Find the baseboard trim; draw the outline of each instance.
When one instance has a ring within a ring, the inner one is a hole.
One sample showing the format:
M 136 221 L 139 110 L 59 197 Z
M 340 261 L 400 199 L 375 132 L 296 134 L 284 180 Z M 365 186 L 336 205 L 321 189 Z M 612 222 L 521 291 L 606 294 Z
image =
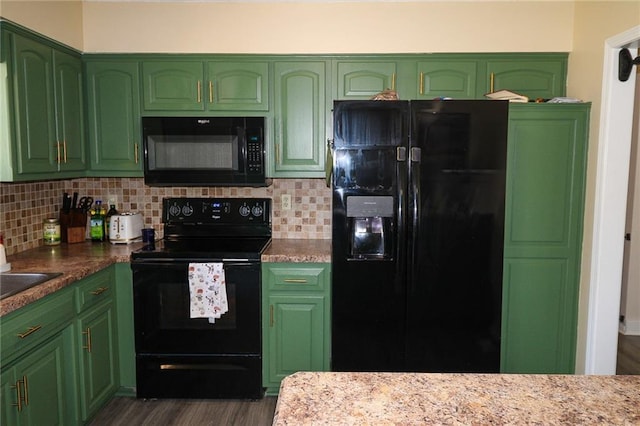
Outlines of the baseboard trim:
M 634 321 L 627 321 L 625 318 L 625 321 L 620 322 L 619 325 L 619 331 L 621 334 L 628 335 L 640 335 L 640 320 Z

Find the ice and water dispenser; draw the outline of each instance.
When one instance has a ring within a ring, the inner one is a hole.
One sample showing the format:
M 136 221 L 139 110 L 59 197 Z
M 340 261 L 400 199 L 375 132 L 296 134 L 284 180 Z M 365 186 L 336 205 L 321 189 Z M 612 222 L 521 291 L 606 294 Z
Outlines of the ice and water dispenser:
M 346 200 L 346 213 L 348 224 L 350 249 L 348 258 L 355 259 L 388 259 L 392 257 L 392 238 L 391 234 L 394 215 L 394 196 L 349 196 Z

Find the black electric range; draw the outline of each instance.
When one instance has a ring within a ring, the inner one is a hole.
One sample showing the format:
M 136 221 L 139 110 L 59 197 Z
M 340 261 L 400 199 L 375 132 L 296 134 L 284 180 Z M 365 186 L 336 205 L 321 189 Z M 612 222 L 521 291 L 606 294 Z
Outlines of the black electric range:
M 271 243 L 271 200 L 264 198 L 168 198 L 163 201 L 164 238 L 131 254 L 131 265 L 133 273 L 137 393 L 138 398 L 231 398 L 254 399 L 262 397 L 261 290 L 261 255 Z M 194 305 L 200 297 L 213 297 L 208 291 L 206 295 L 194 294 L 193 271 L 202 268 L 213 268 L 224 275 L 225 284 L 214 291 L 224 293 L 228 308 L 220 317 L 194 316 Z

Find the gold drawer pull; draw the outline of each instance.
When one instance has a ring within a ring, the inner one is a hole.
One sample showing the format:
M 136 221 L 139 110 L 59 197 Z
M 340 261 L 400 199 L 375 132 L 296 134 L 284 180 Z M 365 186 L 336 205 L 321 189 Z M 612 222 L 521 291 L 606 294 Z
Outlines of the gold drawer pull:
M 419 83 L 419 94 L 422 95 L 424 94 L 424 72 L 420 72 Z
M 43 327 L 40 325 L 35 326 L 29 327 L 27 331 L 23 333 L 18 334 L 17 336 L 21 339 L 23 339 L 33 333 L 41 329 Z
M 308 282 L 306 279 L 284 279 L 284 282 L 287 283 L 300 283 L 304 284 Z
M 100 287 L 93 291 L 91 291 L 92 296 L 93 295 L 99 295 L 108 290 L 108 287 Z

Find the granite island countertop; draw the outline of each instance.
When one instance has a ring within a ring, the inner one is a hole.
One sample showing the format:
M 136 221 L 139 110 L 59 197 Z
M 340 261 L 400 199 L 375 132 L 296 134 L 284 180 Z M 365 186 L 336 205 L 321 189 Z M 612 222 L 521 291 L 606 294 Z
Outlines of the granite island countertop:
M 38 300 L 79 280 L 103 269 L 115 263 L 130 261 L 131 252 L 143 247 L 143 243 L 121 244 L 83 242 L 75 244 L 63 244 L 52 246 L 42 246 L 15 254 L 7 257 L 7 261 L 12 264 L 10 272 L 59 272 L 63 275 L 4 299 L 0 300 L 0 317 Z M 274 239 L 269 247 L 262 256 L 262 262 L 330 262 L 331 256 L 331 240 Z
M 521 424 L 552 425 L 640 425 L 640 376 L 532 375 L 518 374 L 363 373 L 301 372 L 286 377 L 282 382 L 273 422 L 274 425 L 412 425 L 439 424 L 456 425 Z

